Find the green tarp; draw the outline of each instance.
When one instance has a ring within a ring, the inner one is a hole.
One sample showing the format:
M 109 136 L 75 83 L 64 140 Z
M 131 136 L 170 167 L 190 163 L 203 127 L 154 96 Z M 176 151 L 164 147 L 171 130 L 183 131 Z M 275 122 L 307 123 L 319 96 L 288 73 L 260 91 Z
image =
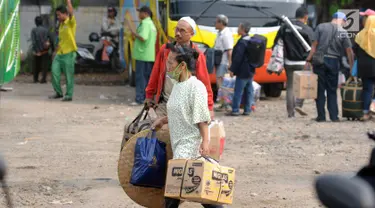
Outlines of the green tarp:
M 19 71 L 20 67 L 20 21 L 19 12 L 20 0 L 0 0 L 0 85 L 7 83 L 13 80 Z

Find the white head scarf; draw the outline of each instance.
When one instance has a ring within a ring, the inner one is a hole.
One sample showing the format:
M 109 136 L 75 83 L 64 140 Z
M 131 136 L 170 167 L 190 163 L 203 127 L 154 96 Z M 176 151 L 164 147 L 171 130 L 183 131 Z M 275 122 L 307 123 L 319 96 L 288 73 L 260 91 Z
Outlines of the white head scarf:
M 196 23 L 191 17 L 187 16 L 186 17 L 182 17 L 179 21 L 183 20 L 184 21 L 188 23 L 192 28 L 195 36 L 196 32 Z

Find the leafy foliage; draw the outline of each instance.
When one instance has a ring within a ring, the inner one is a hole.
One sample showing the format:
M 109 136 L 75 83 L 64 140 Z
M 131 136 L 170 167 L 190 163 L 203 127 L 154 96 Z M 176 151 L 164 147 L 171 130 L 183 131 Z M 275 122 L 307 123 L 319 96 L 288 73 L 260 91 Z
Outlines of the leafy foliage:
M 51 5 L 53 10 L 59 6 L 62 5 L 66 5 L 66 0 L 50 0 Z M 77 8 L 79 6 L 80 2 L 80 0 L 72 0 L 72 4 L 74 8 Z

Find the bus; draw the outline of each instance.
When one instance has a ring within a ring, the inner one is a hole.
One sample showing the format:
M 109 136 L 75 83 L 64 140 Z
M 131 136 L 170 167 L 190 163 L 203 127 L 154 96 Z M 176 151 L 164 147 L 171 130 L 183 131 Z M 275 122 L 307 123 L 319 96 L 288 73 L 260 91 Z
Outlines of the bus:
M 145 5 L 149 6 L 155 14 L 153 18 L 154 22 L 158 29 L 158 47 L 167 41 L 173 41 L 175 28 L 179 19 L 184 16 L 189 16 L 196 20 L 197 26 L 197 33 L 191 40 L 203 51 L 214 46 L 217 32 L 214 26 L 217 14 L 224 14 L 229 18 L 229 22 L 228 26 L 233 33 L 234 43 L 240 38 L 237 34 L 237 28 L 240 23 L 245 20 L 250 22 L 252 26 L 250 35 L 257 34 L 264 35 L 267 39 L 267 49 L 265 59 L 265 64 L 261 67 L 256 69 L 254 80 L 262 86 L 267 97 L 279 97 L 284 87 L 286 80 L 286 75 L 284 71 L 281 75 L 268 74 L 266 69 L 272 52 L 273 43 L 281 24 L 281 20 L 275 16 L 285 15 L 290 19 L 294 19 L 297 8 L 306 4 L 305 0 L 266 0 L 262 1 L 254 0 L 159 0 L 141 0 L 127 1 L 121 0 L 120 5 L 122 11 L 123 19 L 127 19 L 136 27 L 139 22 L 136 11 L 137 7 Z M 135 61 L 131 59 L 132 45 L 134 40 L 124 27 L 122 50 L 124 55 L 123 60 L 125 62 L 131 84 L 134 85 L 135 81 L 134 69 Z M 209 71 L 211 83 L 214 91 L 216 87 L 216 81 L 215 70 Z
M 20 49 L 20 18 L 19 14 L 20 4 L 20 0 L 0 0 L 0 86 L 13 80 L 18 73 L 20 69 L 20 60 L 21 56 Z

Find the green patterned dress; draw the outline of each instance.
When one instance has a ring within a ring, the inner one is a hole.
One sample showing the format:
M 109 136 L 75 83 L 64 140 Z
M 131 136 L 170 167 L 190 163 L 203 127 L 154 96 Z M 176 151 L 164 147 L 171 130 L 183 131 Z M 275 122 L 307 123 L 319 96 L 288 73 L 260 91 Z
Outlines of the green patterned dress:
M 202 141 L 198 124 L 204 122 L 210 122 L 210 115 L 208 107 L 207 92 L 206 88 L 203 83 L 194 76 L 192 76 L 186 81 L 175 84 L 167 104 L 168 122 L 174 159 L 191 159 L 200 156 L 199 152 L 199 148 Z

